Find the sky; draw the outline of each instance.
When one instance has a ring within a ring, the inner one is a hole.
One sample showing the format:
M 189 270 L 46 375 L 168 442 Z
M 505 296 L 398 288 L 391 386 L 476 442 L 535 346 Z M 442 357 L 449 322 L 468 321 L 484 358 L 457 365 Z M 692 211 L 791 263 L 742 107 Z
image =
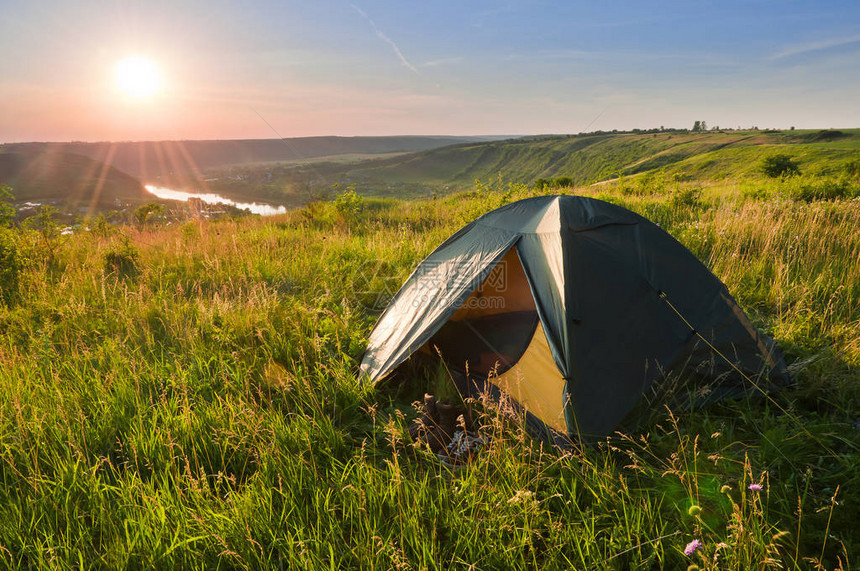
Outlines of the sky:
M 0 142 L 269 138 L 327 135 L 521 135 L 660 127 L 691 127 L 695 120 L 705 120 L 709 126 L 777 128 L 860 128 L 860 2 L 817 0 L 684 1 L 394 0 L 134 0 L 0 0 Z M 119 90 L 115 77 L 117 63 L 131 56 L 148 59 L 158 70 L 161 86 L 149 97 L 133 97 Z

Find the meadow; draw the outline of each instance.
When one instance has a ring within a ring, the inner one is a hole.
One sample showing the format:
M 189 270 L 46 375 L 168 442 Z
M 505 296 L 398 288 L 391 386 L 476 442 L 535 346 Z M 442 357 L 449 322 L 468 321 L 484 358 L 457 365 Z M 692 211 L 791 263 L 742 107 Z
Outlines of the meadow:
M 541 190 L 496 179 L 446 197 L 411 201 L 351 196 L 308 204 L 283 216 L 97 229 L 64 237 L 31 228 L 0 229 L 0 498 L 0 568 L 377 569 L 850 569 L 860 551 L 860 211 L 856 182 L 804 177 L 783 180 L 752 177 L 704 183 L 684 182 L 666 175 L 621 179 L 598 186 Z M 653 421 L 589 447 L 562 452 L 526 434 L 517 418 L 490 402 L 476 403 L 490 445 L 472 462 L 453 470 L 410 441 L 406 430 L 427 384 L 383 382 L 373 387 L 357 380 L 357 366 L 376 316 L 362 296 L 383 286 L 372 274 L 400 283 L 426 254 L 466 222 L 507 202 L 544 192 L 580 193 L 623 205 L 655 221 L 693 251 L 723 281 L 756 325 L 777 339 L 785 353 L 796 385 L 768 398 L 732 401 L 693 410 L 660 410 Z M 696 539 L 702 546 L 687 556 L 684 549 Z

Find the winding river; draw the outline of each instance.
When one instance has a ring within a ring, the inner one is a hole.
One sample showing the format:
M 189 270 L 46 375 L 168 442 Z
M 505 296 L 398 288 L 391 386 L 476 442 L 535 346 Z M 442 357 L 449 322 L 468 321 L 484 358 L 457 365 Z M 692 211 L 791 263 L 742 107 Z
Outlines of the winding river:
M 145 189 L 151 194 L 161 199 L 182 201 L 186 202 L 191 198 L 199 199 L 208 204 L 224 204 L 231 205 L 240 209 L 247 209 L 253 213 L 264 216 L 268 216 L 286 213 L 286 207 L 282 206 L 275 206 L 267 204 L 237 202 L 214 193 L 190 193 L 152 185 L 145 185 Z

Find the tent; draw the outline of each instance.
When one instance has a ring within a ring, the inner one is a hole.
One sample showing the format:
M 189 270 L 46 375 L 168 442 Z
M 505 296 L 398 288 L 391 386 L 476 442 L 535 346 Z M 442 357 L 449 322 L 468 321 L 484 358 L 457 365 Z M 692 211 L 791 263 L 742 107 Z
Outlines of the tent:
M 383 378 L 416 353 L 436 353 L 472 387 L 505 394 L 526 413 L 528 425 L 562 443 L 611 434 L 648 397 L 671 382 L 682 387 L 689 398 L 701 402 L 771 390 L 790 381 L 781 355 L 774 341 L 756 330 L 721 282 L 696 257 L 661 228 L 633 212 L 600 200 L 576 196 L 543 196 L 507 204 L 476 219 L 454 234 L 423 260 L 387 306 L 371 333 L 360 369 L 373 383 Z

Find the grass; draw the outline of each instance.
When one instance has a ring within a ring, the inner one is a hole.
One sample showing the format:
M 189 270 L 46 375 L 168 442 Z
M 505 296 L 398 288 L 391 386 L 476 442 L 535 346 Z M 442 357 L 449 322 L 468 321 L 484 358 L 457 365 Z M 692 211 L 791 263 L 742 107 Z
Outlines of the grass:
M 586 189 L 566 189 L 619 203 L 657 221 L 714 270 L 757 325 L 777 338 L 791 363 L 797 386 L 767 399 L 735 401 L 692 411 L 660 411 L 653 422 L 590 448 L 561 452 L 528 437 L 503 403 L 479 405 L 489 446 L 476 461 L 454 472 L 411 444 L 405 431 L 413 412 L 410 403 L 425 387 L 391 382 L 372 387 L 356 381 L 357 363 L 375 318 L 357 298 L 367 265 L 383 259 L 399 284 L 425 255 L 460 226 L 493 207 L 533 194 L 526 186 L 501 184 L 440 199 L 412 202 L 368 198 L 339 211 L 335 202 L 316 203 L 276 218 L 188 222 L 183 225 L 61 236 L 49 261 L 42 235 L 26 230 L 3 231 L 0 243 L 13 244 L 23 269 L 6 286 L 0 313 L 0 567 L 54 568 L 561 569 L 682 569 L 693 563 L 703 569 L 848 569 L 859 551 L 860 429 L 860 201 L 852 199 L 802 201 L 790 193 L 792 181 L 723 182 L 700 186 L 636 177 Z M 696 538 L 703 546 L 689 557 L 682 552 Z

